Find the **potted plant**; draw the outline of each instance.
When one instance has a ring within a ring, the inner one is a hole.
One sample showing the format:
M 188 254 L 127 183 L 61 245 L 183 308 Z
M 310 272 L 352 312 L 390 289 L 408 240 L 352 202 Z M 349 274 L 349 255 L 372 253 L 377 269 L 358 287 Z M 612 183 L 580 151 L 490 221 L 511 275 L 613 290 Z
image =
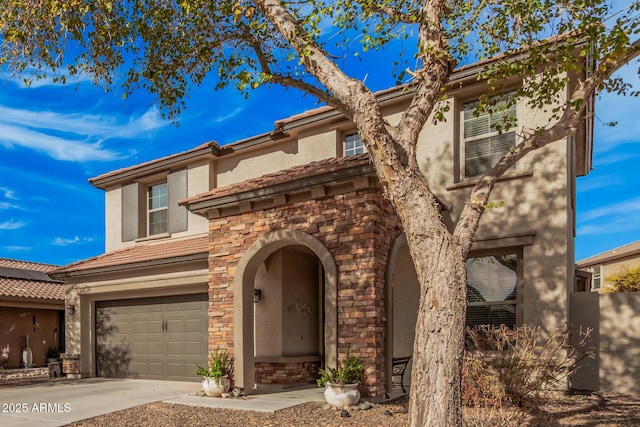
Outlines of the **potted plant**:
M 203 377 L 202 386 L 204 391 L 207 396 L 219 397 L 224 393 L 228 392 L 230 385 L 230 381 L 228 377 L 231 363 L 226 350 L 210 351 L 211 362 L 209 370 L 197 364 L 195 374 Z
M 340 408 L 347 406 L 352 406 L 357 404 L 360 398 L 360 393 L 357 388 L 364 376 L 366 365 L 361 359 L 347 354 L 347 357 L 338 365 L 337 369 L 332 368 L 320 369 L 319 372 L 320 377 L 317 381 L 319 387 L 325 386 L 324 396 L 327 403 Z
M 60 352 L 57 347 L 51 346 L 47 348 L 46 354 L 46 358 L 48 363 L 54 363 L 59 362 L 60 356 Z

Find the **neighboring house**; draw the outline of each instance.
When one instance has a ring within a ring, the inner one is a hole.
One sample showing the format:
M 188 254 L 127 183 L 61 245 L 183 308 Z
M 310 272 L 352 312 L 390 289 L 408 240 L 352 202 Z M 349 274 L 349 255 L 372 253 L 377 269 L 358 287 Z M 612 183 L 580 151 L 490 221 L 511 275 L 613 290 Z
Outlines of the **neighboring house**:
M 626 269 L 640 267 L 640 241 L 636 241 L 601 253 L 579 261 L 576 264 L 577 268 L 590 272 L 592 276 L 590 290 L 599 291 L 606 288 L 608 284 L 607 278 L 615 274 L 622 272 Z
M 570 323 L 574 328 L 591 329 L 591 342 L 596 357 L 586 360 L 571 381 L 573 387 L 581 389 L 640 394 L 640 312 L 640 292 L 623 292 L 607 293 L 602 291 L 607 288 L 607 278 L 626 269 L 640 266 L 640 240 L 581 260 L 575 264 L 578 269 L 592 273 L 591 281 L 585 281 L 586 286 L 578 286 L 570 299 L 571 310 Z
M 283 387 L 314 381 L 318 369 L 350 354 L 363 358 L 369 367 L 365 383 L 370 396 L 381 396 L 392 387 L 392 358 L 411 355 L 419 295 L 418 282 L 399 221 L 379 186 L 376 175 L 353 124 L 332 108 L 324 107 L 276 122 L 273 131 L 220 147 L 213 141 L 174 155 L 100 175 L 89 182 L 106 192 L 106 254 L 59 268 L 54 276 L 65 280 L 67 304 L 75 307 L 67 316 L 67 352 L 78 356 L 82 376 L 124 376 L 165 379 L 194 379 L 194 363 L 205 364 L 210 350 L 228 349 L 234 357 L 234 383 L 249 390 L 254 385 Z M 469 258 L 469 323 L 537 324 L 548 330 L 562 327 L 567 320 L 568 292 L 575 279 L 573 248 L 575 176 L 589 172 L 591 156 L 590 128 L 587 124 L 576 136 L 550 145 L 524 158 L 496 184 L 492 200 L 505 201 L 505 206 L 488 210 L 483 217 Z M 500 135 L 491 129 L 491 116 L 470 113 L 484 86 L 476 81 L 477 66 L 464 68 L 453 74 L 446 123 L 428 124 L 420 136 L 418 159 L 441 203 L 443 220 L 452 228 L 477 177 L 518 141 L 518 128 Z M 412 88 L 398 87 L 377 94 L 389 122 L 397 121 Z M 530 110 L 524 102 L 506 113 L 529 125 L 546 123 L 550 113 Z
M 0 348 L 10 345 L 10 351 L 7 363 L 7 368 L 18 368 L 23 365 L 22 354 L 25 347 L 26 336 L 29 336 L 29 345 L 32 351 L 32 364 L 36 366 L 46 366 L 46 353 L 49 347 L 64 348 L 64 287 L 62 282 L 51 278 L 47 273 L 58 266 L 39 263 L 0 258 Z

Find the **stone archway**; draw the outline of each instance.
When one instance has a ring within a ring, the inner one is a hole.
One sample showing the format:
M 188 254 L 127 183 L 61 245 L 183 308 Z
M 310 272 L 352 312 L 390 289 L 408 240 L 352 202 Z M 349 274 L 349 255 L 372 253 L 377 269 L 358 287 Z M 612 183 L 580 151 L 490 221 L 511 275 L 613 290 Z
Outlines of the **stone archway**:
M 337 271 L 336 264 L 330 252 L 318 239 L 304 232 L 293 230 L 281 230 L 268 233 L 252 244 L 244 254 L 238 263 L 234 283 L 234 337 L 235 347 L 234 379 L 237 386 L 250 391 L 255 381 L 254 332 L 254 310 L 253 303 L 254 280 L 259 267 L 269 255 L 280 249 L 293 245 L 300 245 L 309 249 L 316 255 L 324 270 L 324 325 L 323 329 L 324 341 L 324 365 L 329 366 L 335 366 L 337 362 Z

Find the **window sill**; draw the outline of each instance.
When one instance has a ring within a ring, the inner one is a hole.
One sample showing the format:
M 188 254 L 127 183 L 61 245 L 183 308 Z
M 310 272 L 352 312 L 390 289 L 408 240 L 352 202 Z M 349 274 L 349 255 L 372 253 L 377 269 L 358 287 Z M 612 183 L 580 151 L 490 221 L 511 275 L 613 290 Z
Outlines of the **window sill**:
M 509 172 L 504 175 L 497 180 L 498 182 L 503 181 L 518 179 L 529 178 L 533 176 L 533 170 L 529 170 L 527 171 L 519 171 Z M 447 186 L 446 189 L 448 191 L 475 186 L 479 182 L 480 178 L 478 176 L 473 178 L 469 178 L 457 183 L 452 184 Z
M 139 238 L 134 240 L 135 243 L 141 243 L 141 242 L 157 240 L 171 237 L 171 233 L 163 233 L 155 235 Z

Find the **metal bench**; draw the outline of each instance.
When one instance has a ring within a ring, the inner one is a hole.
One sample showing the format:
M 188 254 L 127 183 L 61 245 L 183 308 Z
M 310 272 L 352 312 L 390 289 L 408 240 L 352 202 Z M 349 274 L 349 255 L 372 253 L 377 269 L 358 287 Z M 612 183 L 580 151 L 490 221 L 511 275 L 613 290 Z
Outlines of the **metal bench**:
M 404 387 L 404 375 L 408 364 L 412 356 L 407 356 L 405 357 L 397 357 L 392 359 L 392 383 L 394 385 L 400 385 L 403 393 L 407 393 Z M 394 377 L 400 377 L 400 381 L 398 382 L 393 381 Z

